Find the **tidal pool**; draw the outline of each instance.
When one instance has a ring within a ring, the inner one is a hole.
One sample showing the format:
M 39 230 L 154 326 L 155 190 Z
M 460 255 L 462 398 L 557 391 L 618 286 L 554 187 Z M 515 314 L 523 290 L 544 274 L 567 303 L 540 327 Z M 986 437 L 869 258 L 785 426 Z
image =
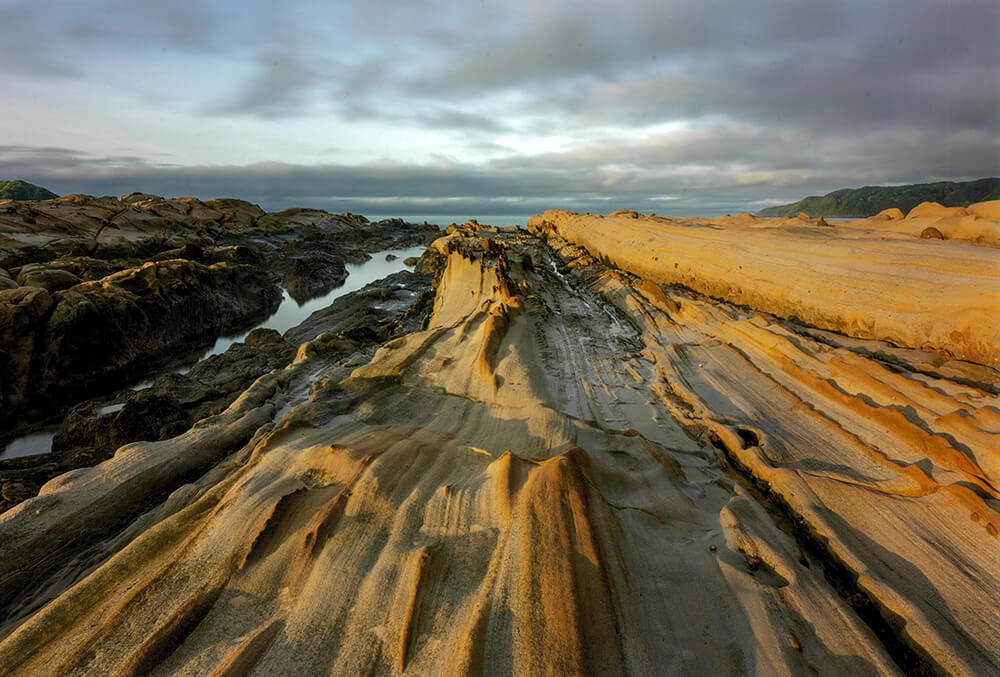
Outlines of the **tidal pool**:
M 50 453 L 52 449 L 52 442 L 56 432 L 54 429 L 47 431 L 41 431 L 17 438 L 7 444 L 0 456 L 0 460 L 4 460 L 33 455 Z
M 198 361 L 225 352 L 232 344 L 243 341 L 250 332 L 259 328 L 270 328 L 282 333 L 302 322 L 317 310 L 324 308 L 341 296 L 359 290 L 370 283 L 407 268 L 403 262 L 410 257 L 418 257 L 427 249 L 423 245 L 408 248 L 384 250 L 372 254 L 372 259 L 360 264 L 344 264 L 349 274 L 344 284 L 331 290 L 325 294 L 300 304 L 293 299 L 287 292 L 283 292 L 283 299 L 279 307 L 270 317 L 259 324 L 234 336 L 219 337 L 213 346 L 198 357 Z M 183 374 L 190 369 L 189 365 L 178 372 Z M 396 257 L 392 262 L 385 259 L 390 255 Z

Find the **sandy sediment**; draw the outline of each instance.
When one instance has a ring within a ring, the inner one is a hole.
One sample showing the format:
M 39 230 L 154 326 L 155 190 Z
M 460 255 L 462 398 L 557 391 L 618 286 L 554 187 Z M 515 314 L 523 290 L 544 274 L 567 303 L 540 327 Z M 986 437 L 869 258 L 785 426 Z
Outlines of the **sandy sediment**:
M 0 515 L 1 673 L 16 675 L 53 674 L 743 674 L 800 675 L 988 674 L 1000 670 L 998 512 L 999 375 L 989 366 L 802 325 L 674 287 L 599 243 L 645 233 L 645 249 L 664 259 L 666 249 L 650 221 L 585 219 L 549 213 L 529 232 L 458 228 L 431 246 L 439 273 L 433 312 L 425 328 L 384 343 L 366 365 L 338 358 L 332 331 L 304 342 L 292 364 L 261 377 L 227 409 L 169 441 L 128 444 L 107 462 L 54 479 L 37 496 Z M 689 258 L 662 261 L 711 278 L 719 263 L 710 256 L 726 229 L 668 225 L 717 232 L 685 243 Z M 790 247 L 773 252 L 771 262 L 795 261 Z

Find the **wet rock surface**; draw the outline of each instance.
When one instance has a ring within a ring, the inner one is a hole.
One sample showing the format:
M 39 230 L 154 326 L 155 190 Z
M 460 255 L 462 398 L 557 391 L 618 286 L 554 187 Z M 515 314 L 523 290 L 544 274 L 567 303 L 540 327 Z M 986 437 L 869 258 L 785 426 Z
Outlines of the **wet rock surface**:
M 268 272 L 245 265 L 213 264 L 208 266 L 183 259 L 170 259 L 120 271 L 97 281 L 83 282 L 53 293 L 31 286 L 0 292 L 0 310 L 5 316 L 7 333 L 2 337 L 6 362 L 0 369 L 5 420 L 19 412 L 59 406 L 129 381 L 214 340 L 219 333 L 265 317 L 280 303 L 280 291 Z
M 296 345 L 309 341 L 326 332 L 343 333 L 366 337 L 369 342 L 382 343 L 391 337 L 420 330 L 424 321 L 429 314 L 433 298 L 432 277 L 409 271 L 405 271 L 388 276 L 378 283 L 370 285 L 359 291 L 342 297 L 326 308 L 315 312 L 302 323 L 285 333 L 285 339 Z

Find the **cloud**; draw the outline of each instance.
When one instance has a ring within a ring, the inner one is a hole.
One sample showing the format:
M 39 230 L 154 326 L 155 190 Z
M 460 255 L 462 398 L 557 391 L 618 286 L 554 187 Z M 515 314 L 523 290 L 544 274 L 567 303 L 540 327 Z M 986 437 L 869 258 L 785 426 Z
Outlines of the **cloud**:
M 937 134 L 925 131 L 905 130 L 815 140 L 802 132 L 788 132 L 767 152 L 762 149 L 770 129 L 745 125 L 721 125 L 717 128 L 668 132 L 652 137 L 624 141 L 608 137 L 561 153 L 514 155 L 478 163 L 441 160 L 422 164 L 393 162 L 309 165 L 269 162 L 238 166 L 173 166 L 129 156 L 102 157 L 63 148 L 0 147 L 0 176 L 21 177 L 63 193 L 122 194 L 136 190 L 172 196 L 237 197 L 257 202 L 269 209 L 291 206 L 315 206 L 340 211 L 344 209 L 373 213 L 515 213 L 522 214 L 558 207 L 584 211 L 608 211 L 609 205 L 676 214 L 711 214 L 752 209 L 766 200 L 788 201 L 840 187 L 978 177 L 996 173 L 1000 142 L 997 136 L 973 130 L 951 134 L 942 147 Z
M 41 5 L 9 0 L 0 9 L 12 39 L 0 44 L 10 80 L 32 95 L 52 81 L 46 106 L 68 90 L 57 78 L 75 77 L 94 106 L 77 112 L 78 100 L 63 101 L 75 120 L 101 119 L 102 93 L 131 96 L 136 105 L 114 125 L 108 148 L 138 146 L 174 154 L 180 166 L 165 165 L 162 157 L 125 151 L 113 157 L 64 148 L 0 147 L 0 172 L 52 182 L 56 190 L 241 196 L 275 205 L 359 200 L 375 206 L 474 203 L 495 206 L 557 204 L 634 206 L 719 211 L 761 200 L 790 199 L 849 186 L 1000 174 L 1000 10 L 994 0 L 898 0 L 821 3 L 775 0 L 747 3 L 638 0 L 625 7 L 609 0 L 451 4 L 420 0 L 402 4 L 379 0 L 363 3 L 249 2 L 237 10 L 223 0 L 101 0 L 90 6 L 59 0 Z M 312 147 L 337 147 L 341 164 L 313 165 Z M 209 133 L 219 166 L 205 166 L 202 140 Z M 107 69 L 135 62 L 124 76 Z M 147 70 L 164 76 L 144 83 Z M 29 105 L 14 110 L 25 120 Z M 58 143 L 74 145 L 64 133 Z
M 508 93 L 521 96 L 524 105 L 579 126 L 648 124 L 653 121 L 724 115 L 743 120 L 779 120 L 786 124 L 850 130 L 870 130 L 898 124 L 926 125 L 940 130 L 957 126 L 995 127 L 1000 119 L 997 89 L 1000 60 L 995 36 L 1000 24 L 995 3 L 959 0 L 955 3 L 918 2 L 856 3 L 806 3 L 771 0 L 761 3 L 733 5 L 654 3 L 634 12 L 601 3 L 587 4 L 578 11 L 553 14 L 516 35 L 484 40 L 472 50 L 447 55 L 404 85 L 409 97 L 435 96 L 450 100 Z
M 48 32 L 44 18 L 36 8 L 28 6 L 22 7 L 0 5 L 0 24 L 3 28 L 3 38 L 0 42 L 0 62 L 7 73 L 11 75 L 22 75 L 30 78 L 45 77 L 78 77 L 82 71 L 69 60 L 62 58 L 57 50 L 44 49 Z
M 323 75 L 324 68 L 314 60 L 309 60 L 290 49 L 268 49 L 257 53 L 255 57 L 254 73 L 250 81 L 245 84 L 236 100 L 208 109 L 216 115 L 246 114 L 264 118 L 280 118 L 300 116 L 309 109 L 311 101 L 310 93 L 314 90 L 316 81 Z

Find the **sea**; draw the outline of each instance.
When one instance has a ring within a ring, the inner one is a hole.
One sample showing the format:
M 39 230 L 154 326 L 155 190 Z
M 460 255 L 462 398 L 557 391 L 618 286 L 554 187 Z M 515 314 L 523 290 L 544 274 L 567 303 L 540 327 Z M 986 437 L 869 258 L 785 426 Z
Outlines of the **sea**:
M 425 222 L 438 225 L 444 228 L 453 223 L 462 224 L 472 219 L 483 225 L 502 226 L 512 225 L 525 226 L 532 215 L 495 215 L 470 213 L 466 214 L 449 214 L 445 215 L 437 214 L 368 214 L 363 215 L 371 221 L 378 221 L 393 218 L 400 218 L 407 222 L 414 223 L 421 223 Z

